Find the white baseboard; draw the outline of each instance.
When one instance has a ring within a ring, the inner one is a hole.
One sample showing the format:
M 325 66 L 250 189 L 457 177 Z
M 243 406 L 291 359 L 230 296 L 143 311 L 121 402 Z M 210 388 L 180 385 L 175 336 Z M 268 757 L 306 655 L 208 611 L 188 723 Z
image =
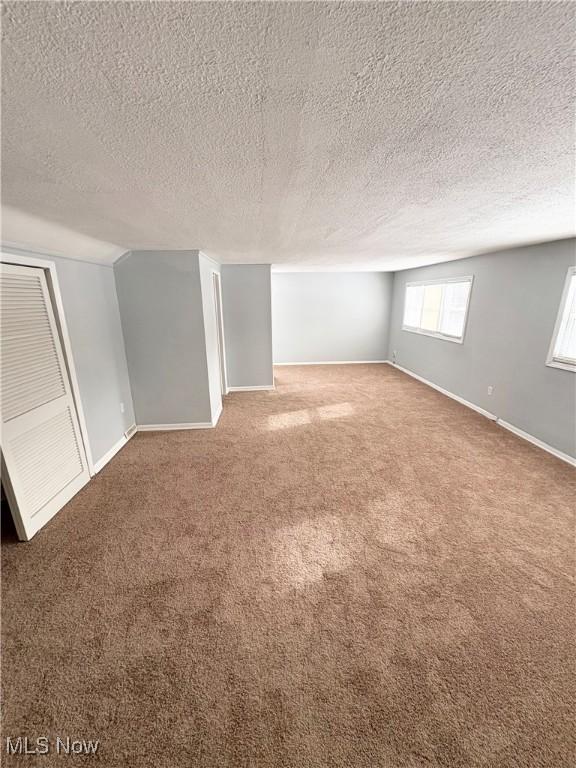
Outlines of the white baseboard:
M 571 465 L 576 467 L 576 458 L 562 452 L 539 439 L 503 420 L 497 418 L 497 424 L 507 430 L 547 452 L 564 461 Z
M 212 427 L 216 427 L 217 424 L 223 411 L 223 407 L 221 403 L 218 411 L 215 417 L 212 418 Z
M 216 427 L 217 424 L 223 411 L 222 403 L 216 415 L 210 422 L 179 423 L 159 424 L 143 424 L 137 426 L 137 431 L 174 431 L 198 429 L 210 429 Z
M 122 438 L 93 465 L 93 476 L 102 470 L 105 465 L 118 453 L 135 433 L 135 431 L 127 437 L 123 434 Z
M 212 422 L 198 422 L 194 423 L 181 423 L 159 424 L 150 424 L 138 425 L 137 429 L 139 432 L 144 431 L 173 431 L 180 430 L 203 429 L 209 429 L 215 426 Z
M 436 390 L 465 406 L 479 413 L 492 421 L 523 439 L 573 466 L 576 466 L 576 458 L 562 452 L 552 446 L 507 422 L 501 419 L 493 414 L 458 396 L 403 367 L 389 361 L 390 365 Z
M 360 364 L 381 364 L 389 362 L 388 360 L 362 360 L 358 361 L 330 361 L 308 362 L 290 362 L 274 363 L 274 366 L 319 365 L 337 365 Z
M 257 391 L 275 390 L 275 385 L 260 385 L 258 386 L 239 386 L 241 387 L 229 386 L 228 388 L 228 392 L 234 392 Z
M 489 419 L 497 422 L 497 417 L 493 414 L 482 408 L 458 396 L 411 371 L 396 364 L 388 361 L 390 365 L 423 383 L 438 391 L 465 406 L 479 413 Z

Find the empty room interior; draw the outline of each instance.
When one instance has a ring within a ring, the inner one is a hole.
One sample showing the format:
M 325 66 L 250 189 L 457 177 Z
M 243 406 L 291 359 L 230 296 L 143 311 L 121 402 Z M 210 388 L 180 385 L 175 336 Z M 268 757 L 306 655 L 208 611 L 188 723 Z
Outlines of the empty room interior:
M 97 765 L 126 768 L 566 768 L 576 765 L 574 559 L 576 460 L 575 4 L 566 2 L 12 2 L 2 2 L 2 211 L 0 275 L 2 518 L 2 765 Z

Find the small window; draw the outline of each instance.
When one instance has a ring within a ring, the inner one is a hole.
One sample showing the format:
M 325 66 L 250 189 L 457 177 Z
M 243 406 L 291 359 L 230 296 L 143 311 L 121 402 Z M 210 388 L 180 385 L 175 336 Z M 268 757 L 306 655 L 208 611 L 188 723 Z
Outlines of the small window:
M 576 267 L 570 267 L 568 273 L 561 301 L 547 362 L 548 365 L 568 370 L 576 371 Z
M 448 280 L 412 283 L 406 285 L 403 325 L 403 330 L 419 333 L 461 343 L 463 339 L 465 327 L 472 281 L 472 277 L 463 277 Z

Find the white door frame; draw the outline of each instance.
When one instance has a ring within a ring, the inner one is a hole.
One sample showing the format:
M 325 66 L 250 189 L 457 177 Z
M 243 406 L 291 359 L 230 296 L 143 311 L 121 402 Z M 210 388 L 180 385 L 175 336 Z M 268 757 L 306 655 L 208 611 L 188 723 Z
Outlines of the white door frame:
M 57 275 L 56 264 L 48 259 L 6 252 L 2 250 L 0 254 L 0 262 L 13 265 L 34 267 L 44 269 L 50 295 L 52 300 L 54 313 L 63 349 L 64 358 L 68 372 L 82 439 L 90 476 L 93 477 L 96 473 L 88 439 L 88 432 L 80 392 L 68 329 Z
M 218 350 L 220 365 L 221 391 L 223 395 L 228 394 L 229 390 L 227 378 L 226 363 L 224 328 L 221 277 L 218 271 L 212 269 L 212 277 L 214 304 L 216 319 L 217 332 Z

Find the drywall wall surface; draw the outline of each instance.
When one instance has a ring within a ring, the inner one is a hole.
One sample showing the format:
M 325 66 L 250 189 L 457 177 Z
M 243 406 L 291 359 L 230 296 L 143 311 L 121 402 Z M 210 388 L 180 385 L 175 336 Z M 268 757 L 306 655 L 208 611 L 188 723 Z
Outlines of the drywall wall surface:
M 141 251 L 130 253 L 120 259 L 114 267 L 137 425 L 207 423 L 211 421 L 211 416 L 198 251 Z
M 331 272 L 321 273 L 304 272 L 300 273 L 272 273 L 273 354 L 275 363 L 386 360 L 388 347 L 388 329 L 391 305 L 393 274 L 380 272 L 340 273 Z
M 45 258 L 55 263 L 85 419 L 90 449 L 95 464 L 122 439 L 125 431 L 134 424 L 135 419 L 113 270 L 110 266 L 105 266 L 50 256 Z M 44 258 L 40 253 L 28 253 L 33 257 Z M 125 409 L 121 413 L 121 403 Z
M 270 262 L 301 270 L 343 264 L 352 269 L 395 270 L 515 245 L 564 237 L 574 232 L 574 68 L 572 56 L 576 3 L 559 2 L 4 2 L 2 9 L 2 203 L 83 234 L 132 250 L 189 248 L 192 242 L 222 263 Z M 58 247 L 73 249 L 65 232 L 58 236 Z
M 109 267 L 71 260 L 54 258 L 69 332 L 93 460 L 97 463 L 123 436 L 125 431 L 135 423 L 134 411 L 113 269 Z M 121 413 L 121 403 L 125 409 Z
M 220 272 L 220 265 L 200 252 L 199 262 L 204 323 L 207 367 L 208 374 L 211 418 L 214 423 L 217 419 L 222 409 L 222 388 L 220 374 L 220 363 L 218 337 L 218 330 L 216 318 L 213 277 L 214 272 Z
M 262 265 L 222 265 L 221 270 L 227 375 L 229 387 L 273 386 L 271 295 L 271 272 L 269 263 Z
M 400 365 L 492 413 L 496 416 L 569 455 L 576 456 L 576 373 L 546 366 L 546 361 L 568 268 L 576 262 L 575 240 L 569 239 L 493 253 L 424 268 L 395 273 L 389 354 Z M 405 287 L 409 281 L 465 276 L 474 276 L 467 325 L 463 345 L 401 330 Z M 494 387 L 492 396 L 488 395 L 488 386 Z

